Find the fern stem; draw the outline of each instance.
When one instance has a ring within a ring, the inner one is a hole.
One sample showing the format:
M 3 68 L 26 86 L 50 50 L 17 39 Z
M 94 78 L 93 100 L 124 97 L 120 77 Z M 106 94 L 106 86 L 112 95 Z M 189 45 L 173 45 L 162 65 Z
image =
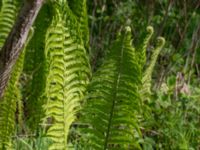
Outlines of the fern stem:
M 119 59 L 120 57 L 117 73 L 118 73 L 117 78 L 113 85 L 114 90 L 112 104 L 110 112 L 110 116 L 108 124 L 108 126 L 105 139 L 104 150 L 107 150 L 109 137 L 110 133 L 110 129 L 112 124 L 113 115 L 115 106 L 116 99 L 117 97 L 117 93 L 119 85 L 121 74 L 121 69 L 123 60 L 124 48 L 124 44 L 122 44 L 121 55 L 120 53 Z M 123 37 L 123 39 L 122 43 L 124 43 L 124 38 L 126 37 Z

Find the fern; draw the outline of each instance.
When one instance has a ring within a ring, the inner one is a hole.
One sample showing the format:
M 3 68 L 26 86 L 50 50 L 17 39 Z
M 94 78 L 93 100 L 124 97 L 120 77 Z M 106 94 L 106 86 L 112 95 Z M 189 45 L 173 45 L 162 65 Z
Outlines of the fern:
M 31 28 L 28 38 L 24 47 L 24 49 L 13 68 L 9 81 L 4 94 L 1 101 L 0 106 L 0 150 L 9 149 L 13 149 L 12 146 L 12 137 L 16 129 L 15 122 L 17 120 L 19 125 L 22 127 L 23 107 L 22 97 L 21 92 L 19 87 L 20 83 L 19 82 L 21 73 L 22 75 L 24 61 L 25 51 L 25 49 L 28 43 L 32 37 L 34 32 L 33 31 Z M 16 119 L 16 112 L 18 113 Z
M 25 75 L 29 77 L 24 85 L 24 99 L 26 99 L 25 109 L 27 116 L 32 116 L 26 118 L 26 123 L 31 131 L 37 132 L 40 127 L 41 120 L 44 116 L 44 111 L 42 107 L 45 103 L 45 98 L 44 100 L 45 92 L 45 86 L 46 72 L 47 72 L 45 64 L 45 56 L 44 52 L 45 40 L 45 35 L 47 31 L 47 29 L 51 22 L 51 14 L 52 16 L 51 8 L 53 8 L 49 5 L 45 4 L 39 13 L 39 14 L 34 25 L 35 30 L 34 35 L 27 47 L 25 58 L 24 71 Z M 26 84 L 29 83 L 31 84 Z
M 23 64 L 23 60 L 24 54 L 21 54 L 21 55 L 14 68 L 9 82 L 4 94 L 4 95 L 0 103 L 0 149 L 11 149 L 12 146 L 11 141 L 11 137 L 13 134 L 15 130 L 15 114 L 17 106 L 17 102 L 19 105 L 20 101 L 20 92 L 18 88 L 18 84 L 19 76 L 21 73 Z M 18 5 L 18 1 L 16 0 L 11 1 L 9 0 L 3 0 L 2 3 L 0 14 L 0 48 L 2 47 L 14 23 L 16 17 Z
M 90 69 L 88 59 L 86 56 L 86 51 L 85 51 L 81 37 L 79 35 L 80 32 L 78 23 L 67 5 L 62 3 L 67 3 L 64 1 L 57 1 L 54 5 L 54 9 L 55 13 L 51 24 L 47 32 L 45 46 L 45 50 L 47 63 L 48 73 L 46 85 L 46 91 L 47 103 L 45 106 L 46 114 L 46 118 L 52 119 L 50 127 L 47 132 L 47 136 L 49 136 L 53 141 L 53 143 L 49 149 L 67 149 L 67 145 L 69 129 L 72 123 L 76 117 L 76 113 L 80 105 L 80 102 L 84 95 L 88 81 L 88 77 L 90 74 Z
M 11 138 L 15 131 L 15 122 L 17 119 L 19 124 L 22 124 L 22 118 L 23 106 L 21 97 L 21 93 L 19 87 L 19 79 L 23 69 L 23 65 L 24 57 L 25 52 L 23 51 L 20 55 L 20 56 L 15 65 L 12 71 L 10 79 L 7 86 L 3 97 L 0 103 L 0 149 L 4 150 L 5 149 L 12 149 L 12 138 Z M 3 1 L 2 2 L 2 8 L 0 14 L 0 47 L 2 47 L 14 23 L 16 16 L 18 7 L 20 3 L 16 0 L 11 1 L 9 0 L 5 0 Z M 18 111 L 18 117 L 16 120 L 16 111 Z M 27 41 L 27 44 L 30 39 L 32 35 L 30 35 Z
M 145 94 L 152 93 L 150 92 L 151 86 L 152 74 L 154 67 L 156 63 L 156 61 L 160 52 L 160 51 L 164 45 L 165 43 L 165 39 L 161 37 L 158 37 L 155 49 L 151 57 L 151 59 L 149 65 L 146 69 L 143 76 L 142 80 L 143 88 L 142 92 L 145 97 Z
M 86 149 L 91 150 L 123 149 L 135 149 L 140 148 L 137 142 L 136 136 L 140 133 L 138 129 L 135 113 L 137 111 L 139 98 L 138 85 L 140 85 L 141 81 L 139 70 L 139 66 L 136 58 L 135 49 L 131 45 L 131 32 L 129 27 L 127 27 L 125 32 L 117 38 L 112 47 L 108 57 L 104 63 L 94 76 L 88 90 L 88 94 L 86 103 L 84 108 L 82 112 L 83 117 L 81 123 L 88 127 L 81 130 L 83 135 L 83 145 L 87 147 Z
M 17 105 L 15 104 L 20 103 L 21 97 L 20 91 L 18 87 L 18 82 L 20 75 L 22 71 L 23 65 L 24 51 L 20 56 L 15 65 L 10 79 L 8 85 L 6 89 L 3 97 L 0 104 L 0 145 L 0 149 L 12 149 L 11 139 L 12 139 L 11 137 L 13 134 L 15 130 L 15 114 L 17 106 Z
M 16 16 L 17 12 L 18 4 L 17 0 L 3 0 L 2 3 L 2 7 L 0 13 L 0 48 L 2 47 L 12 27 L 14 23 Z
M 144 39 L 143 37 L 142 41 L 139 46 L 136 50 L 137 54 L 138 62 L 141 68 L 142 69 L 143 69 L 145 64 L 146 64 L 146 50 L 149 43 L 151 37 L 153 33 L 153 27 L 149 26 L 148 26 L 146 30 L 148 31 L 145 33 Z

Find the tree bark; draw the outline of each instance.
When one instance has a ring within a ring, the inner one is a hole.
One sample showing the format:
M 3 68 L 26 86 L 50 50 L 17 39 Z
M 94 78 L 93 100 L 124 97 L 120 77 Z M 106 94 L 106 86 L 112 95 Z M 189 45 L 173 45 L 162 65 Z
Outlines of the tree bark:
M 5 88 L 10 77 L 10 76 L 13 66 L 18 58 L 22 50 L 28 36 L 29 31 L 31 27 L 34 22 L 36 17 L 42 6 L 45 0 L 26 0 L 26 1 L 21 9 L 16 21 L 16 22 L 6 40 L 3 47 L 2 48 L 0 54 L 0 99 L 3 95 L 3 91 L 4 93 Z

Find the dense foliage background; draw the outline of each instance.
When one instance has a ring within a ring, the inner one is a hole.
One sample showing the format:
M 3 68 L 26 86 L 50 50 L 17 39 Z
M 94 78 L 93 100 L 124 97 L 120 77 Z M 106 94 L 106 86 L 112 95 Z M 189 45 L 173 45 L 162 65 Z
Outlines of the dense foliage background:
M 137 123 L 140 133 L 136 135 L 136 140 L 139 144 L 138 149 L 151 150 L 196 150 L 200 149 L 200 49 L 200 0 L 101 0 L 88 0 L 87 3 L 88 20 L 83 21 L 78 19 L 83 25 L 89 26 L 89 38 L 87 30 L 81 35 L 77 36 L 76 30 L 79 26 L 75 18 L 71 24 L 67 22 L 71 32 L 69 32 L 73 38 L 72 44 L 77 43 L 84 46 L 89 55 L 90 65 L 93 73 L 96 74 L 110 54 L 111 47 L 115 47 L 119 48 L 121 46 L 110 46 L 121 41 L 113 42 L 117 39 L 119 31 L 123 33 L 126 26 L 130 26 L 133 37 L 132 43 L 136 49 L 140 49 L 142 41 L 146 35 L 146 29 L 150 24 L 154 29 L 154 33 L 146 49 L 147 62 L 141 72 L 145 70 L 151 62 L 151 57 L 154 51 L 157 37 L 161 36 L 165 38 L 165 44 L 160 53 L 153 71 L 151 85 L 151 92 L 146 96 L 141 97 L 142 101 L 141 108 L 137 115 Z M 46 72 L 49 68 L 45 66 L 46 60 L 45 55 L 43 55 L 44 47 L 49 57 L 52 56 L 47 43 L 57 43 L 50 36 L 54 34 L 53 29 L 59 30 L 62 23 L 60 16 L 52 21 L 53 11 L 52 6 L 46 3 L 40 12 L 34 25 L 35 33 L 26 48 L 26 53 L 22 53 L 21 60 L 24 56 L 24 66 L 23 71 L 20 78 L 20 90 L 22 95 L 14 95 L 23 101 L 15 103 L 17 108 L 14 112 L 17 117 L 12 116 L 16 122 L 17 128 L 10 126 L 16 130 L 15 134 L 11 137 L 13 141 L 15 149 L 22 150 L 36 149 L 39 150 L 46 150 L 51 142 L 46 136 L 46 131 L 49 126 L 44 128 L 38 127 L 38 124 L 44 116 L 42 112 L 45 96 Z M 78 119 L 71 125 L 68 138 L 69 146 L 73 145 L 76 149 L 87 150 L 87 148 L 79 147 L 80 133 L 77 133 L 79 126 L 79 118 L 81 116 L 78 112 Z M 86 62 L 78 69 L 85 68 L 89 68 L 81 46 L 80 53 L 76 55 L 76 59 L 80 57 Z M 77 16 L 80 8 L 76 8 L 75 0 L 69 0 L 69 7 Z M 67 14 L 71 17 L 71 12 L 65 11 L 61 12 L 62 15 Z M 55 35 L 57 42 L 61 42 L 59 35 Z M 87 75 L 91 78 L 88 72 L 81 76 L 85 79 Z M 18 10 L 20 1 L 17 2 L 15 10 Z M 2 40 L 0 35 L 0 48 L 4 41 Z M 16 66 L 22 66 L 23 62 L 19 62 Z M 54 122 L 49 117 L 48 123 Z M 38 49 L 39 53 L 35 53 L 35 49 Z M 40 101 L 33 101 L 39 97 Z M 0 0 L 0 8 L 2 8 L 2 3 Z M 133 73 L 139 76 L 137 71 Z M 17 87 L 11 87 L 11 91 Z M 3 24 L 0 19 L 0 26 Z M 66 33 L 65 38 L 69 35 Z M 22 108 L 24 113 L 21 114 Z M 47 88 L 51 89 L 51 85 Z M 103 76 L 103 73 L 98 76 Z M 2 107 L 6 104 L 1 104 Z M 62 30 L 69 30 L 65 28 Z M 48 112 L 50 114 L 55 112 Z
M 183 72 L 187 77 L 188 70 L 192 71 L 190 64 L 191 64 L 192 56 L 195 52 L 199 50 L 198 41 L 200 36 L 197 31 L 199 31 L 199 9 L 200 5 L 198 0 L 189 0 L 179 1 L 167 0 L 159 1 L 155 0 L 149 1 L 142 0 L 138 1 L 126 0 L 127 1 L 119 0 L 115 1 L 115 0 L 108 1 L 104 0 L 100 1 L 95 0 L 92 2 L 88 2 L 89 15 L 90 35 L 90 39 L 91 51 L 96 54 L 93 55 L 94 58 L 93 61 L 96 63 L 95 58 L 100 58 L 106 53 L 102 50 L 109 46 L 109 45 L 114 38 L 117 31 L 123 28 L 123 26 L 129 25 L 133 29 L 134 41 L 139 42 L 140 37 L 141 33 L 145 31 L 147 25 L 153 25 L 155 32 L 154 38 L 160 35 L 166 38 L 167 44 L 161 54 L 158 64 L 160 64 L 158 70 L 160 71 L 155 74 L 159 74 L 159 78 L 157 78 L 157 81 L 163 81 L 167 76 L 172 74 L 176 72 Z M 195 67 L 193 72 L 198 75 L 197 70 L 199 70 Z M 195 54 L 196 59 L 194 60 L 198 61 L 198 54 Z M 186 60 L 189 61 L 186 64 Z M 155 82 L 158 84 L 160 82 Z M 147 52 L 150 53 L 150 50 Z

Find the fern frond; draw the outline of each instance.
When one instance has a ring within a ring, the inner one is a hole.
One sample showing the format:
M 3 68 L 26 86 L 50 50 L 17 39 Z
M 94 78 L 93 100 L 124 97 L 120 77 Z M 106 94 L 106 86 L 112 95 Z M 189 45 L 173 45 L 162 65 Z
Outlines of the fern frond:
M 139 102 L 139 96 L 138 87 L 141 83 L 141 79 L 139 71 L 139 66 L 137 62 L 135 51 L 131 44 L 131 32 L 129 27 L 127 27 L 125 32 L 117 38 L 112 47 L 108 57 L 100 68 L 93 77 L 91 84 L 89 86 L 86 104 L 82 112 L 82 122 L 80 122 L 88 127 L 81 130 L 83 134 L 83 145 L 87 146 L 87 150 L 99 150 L 122 149 L 139 149 L 139 146 L 135 137 L 138 136 L 139 132 L 137 124 L 137 120 L 135 115 L 138 108 Z
M 87 6 L 87 0 L 68 0 L 69 5 L 72 11 L 76 17 L 78 22 L 79 22 L 80 26 L 81 35 L 84 42 L 85 47 L 88 48 L 89 46 L 89 32 L 88 23 Z
M 151 85 L 152 76 L 153 70 L 157 60 L 159 54 L 165 43 L 165 39 L 161 37 L 158 37 L 157 40 L 156 46 L 151 57 L 151 59 L 149 65 L 146 69 L 144 73 L 144 75 L 142 79 L 143 89 L 142 91 L 144 95 L 145 93 L 150 93 Z
M 53 143 L 49 149 L 52 150 L 56 149 L 63 150 L 67 149 L 68 135 L 69 129 L 72 123 L 76 118 L 76 113 L 80 106 L 80 102 L 85 94 L 86 86 L 88 82 L 88 77 L 90 74 L 90 70 L 89 63 L 83 43 L 81 37 L 79 37 L 79 27 L 78 23 L 72 14 L 67 5 L 62 6 L 62 2 L 57 1 L 55 4 L 55 13 L 51 24 L 48 30 L 46 37 L 45 53 L 46 53 L 47 66 L 49 70 L 47 78 L 46 86 L 47 104 L 45 105 L 46 113 L 46 118 L 52 119 L 51 125 L 47 132 L 47 136 L 49 136 L 53 141 Z
M 45 65 L 45 55 L 44 51 L 45 47 L 45 35 L 47 31 L 47 29 L 51 22 L 52 18 L 51 6 L 45 3 L 38 15 L 34 25 L 35 32 L 33 37 L 28 45 L 26 49 L 24 68 L 24 73 L 32 78 L 28 79 L 27 79 L 26 83 L 31 83 L 26 85 L 24 88 L 24 96 L 27 100 L 26 102 L 25 109 L 27 116 L 32 116 L 26 118 L 26 123 L 31 131 L 37 132 L 41 126 L 38 125 L 41 123 L 41 120 L 45 115 L 44 111 L 42 107 L 45 103 L 45 97 L 44 99 L 45 94 L 46 76 L 47 69 Z
M 22 125 L 23 109 L 23 105 L 21 93 L 19 86 L 20 75 L 22 74 L 24 61 L 25 51 L 25 49 L 33 34 L 32 29 L 31 30 L 28 37 L 28 38 L 24 47 L 24 49 L 20 55 L 16 63 L 13 68 L 8 84 L 6 88 L 0 104 L 0 150 L 9 149 L 7 150 L 13 149 L 12 146 L 12 137 L 15 131 L 15 122 L 17 119 L 19 126 Z M 16 110 L 18 114 L 16 119 Z
M 18 82 L 20 75 L 22 71 L 23 66 L 24 52 L 20 55 L 20 56 L 16 63 L 12 72 L 11 77 L 6 88 L 5 92 L 0 104 L 0 149 L 4 150 L 5 149 L 12 149 L 12 143 L 11 145 L 12 136 L 15 130 L 15 114 L 17 106 L 17 103 L 19 103 L 21 96 L 20 91 L 18 87 Z
M 149 26 L 148 26 L 146 30 L 146 32 L 144 38 L 141 40 L 144 40 L 140 43 L 139 48 L 136 49 L 138 61 L 139 66 L 140 64 L 140 66 L 142 70 L 146 62 L 146 51 L 149 41 L 152 36 L 153 32 L 154 32 L 153 27 Z
M 3 0 L 2 3 L 2 7 L 0 13 L 0 50 L 3 45 L 9 33 L 10 32 L 15 20 L 17 13 L 17 0 Z
M 22 53 L 16 63 L 13 70 L 9 81 L 4 94 L 0 103 L 0 149 L 12 149 L 12 144 L 11 137 L 13 134 L 15 130 L 15 114 L 17 106 L 17 104 L 20 100 L 21 96 L 20 95 L 20 91 L 18 87 L 18 83 L 19 77 L 22 71 L 23 65 L 23 63 L 24 53 Z M 3 45 L 14 23 L 17 13 L 18 3 L 19 5 L 18 0 L 12 0 L 14 1 L 7 0 L 3 0 L 2 3 L 0 14 L 0 50 Z

